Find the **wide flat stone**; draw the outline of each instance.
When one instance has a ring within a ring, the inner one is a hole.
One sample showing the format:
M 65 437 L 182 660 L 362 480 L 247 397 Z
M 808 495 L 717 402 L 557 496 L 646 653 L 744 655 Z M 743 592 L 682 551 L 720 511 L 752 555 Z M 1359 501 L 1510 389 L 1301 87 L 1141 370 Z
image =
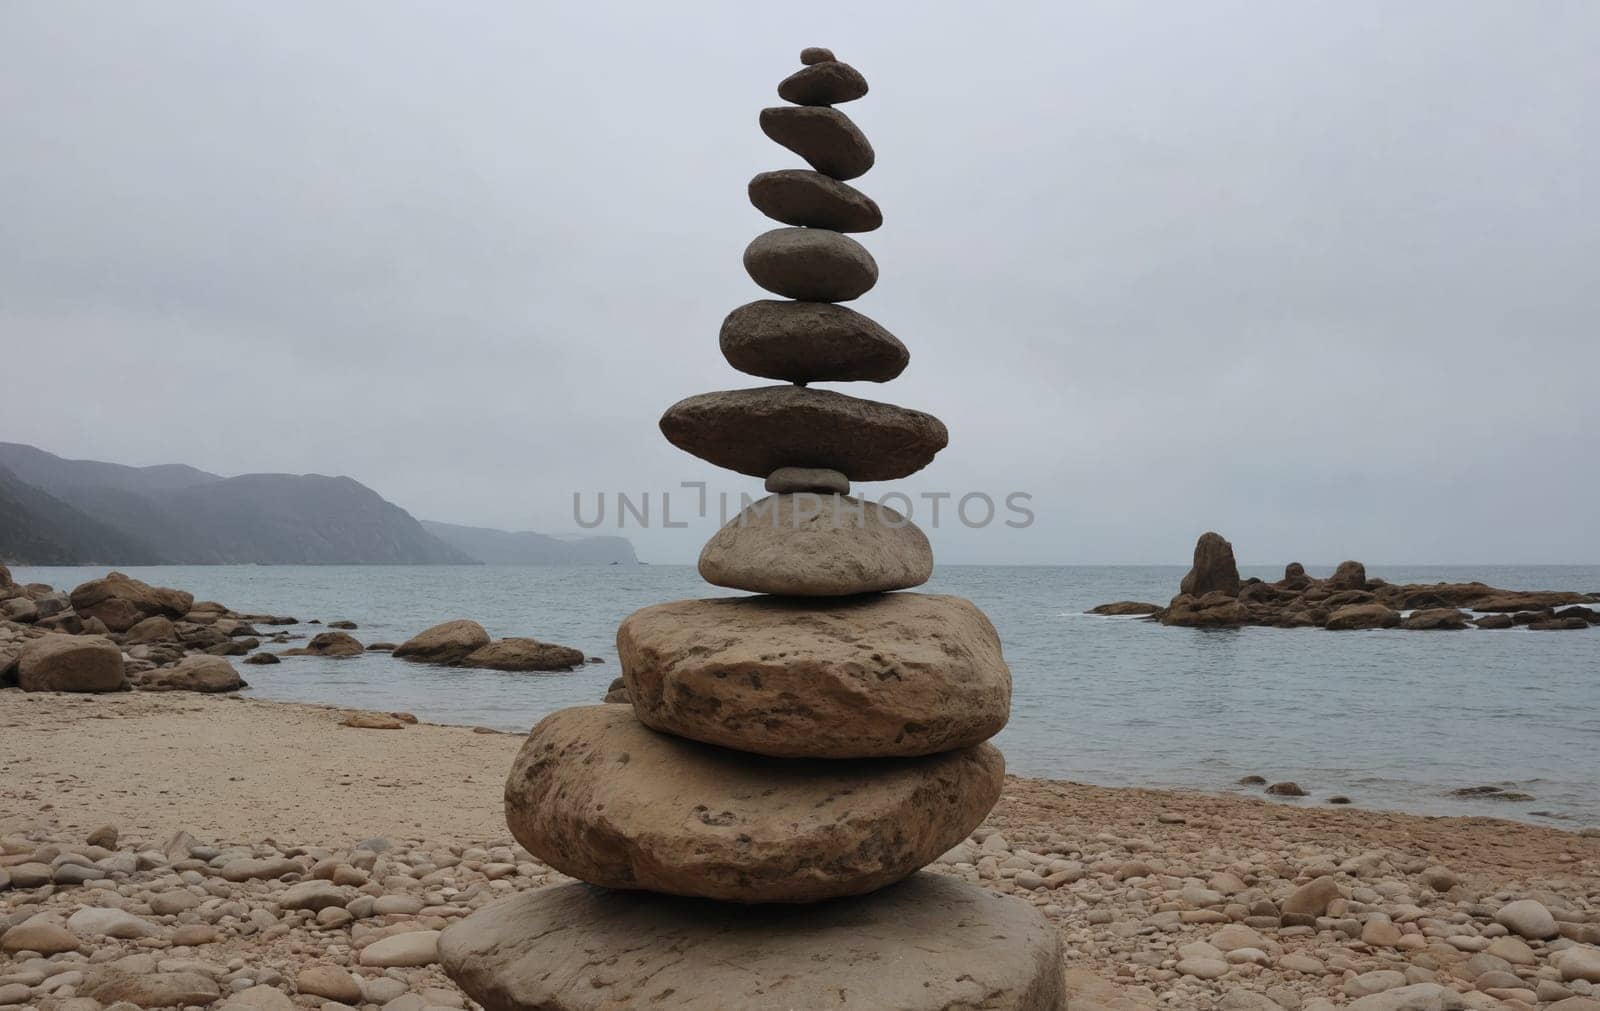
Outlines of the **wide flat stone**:
M 739 750 L 783 757 L 859 757 L 923 755 L 973 745 L 996 734 L 1007 722 L 1012 683 L 996 631 L 973 603 L 957 597 L 900 592 L 845 599 L 799 599 L 764 596 L 675 601 L 640 609 L 621 622 L 616 641 L 624 678 L 637 718 L 655 729 Z
M 872 319 L 846 307 L 825 302 L 764 299 L 738 307 L 725 318 L 720 331 L 720 346 L 726 360 L 737 369 L 748 374 L 789 382 L 858 381 L 884 382 L 899 376 L 910 360 L 905 345 Z
M 751 504 L 720 529 L 706 544 L 699 558 L 699 572 L 710 584 L 760 593 L 820 597 L 843 596 L 911 588 L 926 582 L 932 575 L 933 555 L 926 535 L 903 515 L 878 503 L 842 495 L 804 492 L 770 495 Z
M 846 180 L 858 177 L 868 171 L 874 163 L 875 154 L 868 140 L 848 116 L 832 108 L 808 106 L 782 106 L 763 109 L 759 116 L 760 127 L 768 137 L 801 157 L 815 169 L 835 179 Z
M 689 397 L 668 408 L 660 420 L 661 431 L 672 444 L 714 465 L 760 479 L 782 466 L 836 469 L 854 481 L 897 480 L 923 469 L 948 442 L 947 428 L 936 418 L 922 412 L 829 391 L 796 386 L 775 386 L 753 389 L 713 392 Z
M 743 256 L 744 266 L 753 280 L 768 291 L 794 299 L 821 302 L 848 301 L 859 297 L 876 285 L 878 268 L 870 253 L 856 241 L 841 233 L 822 229 L 790 227 L 771 230 L 756 237 L 747 247 Z
M 829 60 L 810 65 L 784 79 L 778 86 L 778 95 L 785 101 L 804 106 L 827 106 L 859 99 L 868 93 L 868 84 L 863 75 L 850 65 L 836 60 Z
M 882 212 L 873 200 L 851 186 L 814 171 L 798 169 L 761 172 L 747 184 L 750 202 L 765 215 L 789 225 L 829 229 L 840 232 L 861 232 L 874 230 L 882 225 Z
M 893 1008 L 902 1011 L 945 1011 L 956 1008 L 1041 1011 L 1064 1009 L 1061 945 L 1056 930 L 1030 905 L 948 876 L 919 874 L 880 893 L 805 907 L 744 907 L 644 893 L 623 893 L 577 884 L 538 889 L 489 906 L 448 929 L 439 942 L 443 969 L 485 1011 L 592 1011 L 628 1007 L 715 1008 L 736 1011 Z
M 999 751 L 987 744 L 920 758 L 853 760 L 776 759 L 724 749 L 652 731 L 639 722 L 631 705 L 597 705 L 561 710 L 535 725 L 514 763 L 505 786 L 507 823 L 516 839 L 538 859 L 567 874 L 595 884 L 749 903 L 803 903 L 876 890 L 930 863 L 977 827 L 1000 795 L 1005 765 Z

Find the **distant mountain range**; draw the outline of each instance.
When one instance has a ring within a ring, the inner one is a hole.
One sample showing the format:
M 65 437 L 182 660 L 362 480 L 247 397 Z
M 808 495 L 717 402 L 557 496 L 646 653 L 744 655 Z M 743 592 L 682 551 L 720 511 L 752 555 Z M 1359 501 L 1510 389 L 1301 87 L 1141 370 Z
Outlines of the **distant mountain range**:
M 37 564 L 533 564 L 634 563 L 630 542 L 620 537 L 579 538 L 569 541 L 543 535 L 419 522 L 408 513 L 350 477 L 255 473 L 228 478 L 179 464 L 142 467 L 62 458 L 31 446 L 0 442 L 0 560 Z
M 603 536 L 564 538 L 533 532 L 510 532 L 486 528 L 469 527 L 424 520 L 421 525 L 429 533 L 472 558 L 495 564 L 538 565 L 555 564 L 638 564 L 630 542 L 621 536 Z

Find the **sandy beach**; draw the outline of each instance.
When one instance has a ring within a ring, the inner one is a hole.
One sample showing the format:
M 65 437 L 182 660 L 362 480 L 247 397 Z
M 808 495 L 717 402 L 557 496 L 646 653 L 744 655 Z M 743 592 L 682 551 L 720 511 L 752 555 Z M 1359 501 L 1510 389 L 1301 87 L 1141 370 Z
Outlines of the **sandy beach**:
M 0 896 L 0 925 L 69 920 L 86 906 L 119 909 L 143 923 L 120 938 L 76 932 L 80 946 L 47 957 L 18 948 L 0 957 L 0 1005 L 37 1006 L 70 998 L 95 981 L 65 963 L 121 963 L 171 976 L 178 963 L 260 1003 L 272 988 L 291 1006 L 451 1007 L 464 1000 L 433 964 L 362 964 L 368 947 L 397 934 L 422 937 L 513 891 L 567 880 L 518 848 L 502 823 L 501 784 L 521 737 L 420 723 L 388 731 L 343 727 L 341 710 L 228 696 L 132 693 L 80 696 L 0 691 L 0 863 L 12 880 Z M 1436 818 L 1194 793 L 1109 788 L 1013 777 L 986 825 L 932 868 L 1033 901 L 1062 933 L 1074 1008 L 1542 1007 L 1592 1008 L 1589 947 L 1600 942 L 1600 831 L 1567 832 L 1495 819 Z M 104 870 L 74 873 L 81 887 L 30 881 L 18 866 L 94 862 Z M 241 859 L 290 861 L 281 876 L 230 881 L 221 869 Z M 314 965 L 350 973 L 343 1001 L 316 995 L 318 972 L 296 983 Z M 297 896 L 308 881 L 339 889 L 338 901 Z M 1502 909 L 1530 898 L 1539 906 L 1527 925 Z M 118 829 L 115 846 L 84 845 L 102 825 Z M 192 834 L 193 852 L 167 845 L 180 830 Z M 164 898 L 174 889 L 192 892 L 196 904 Z

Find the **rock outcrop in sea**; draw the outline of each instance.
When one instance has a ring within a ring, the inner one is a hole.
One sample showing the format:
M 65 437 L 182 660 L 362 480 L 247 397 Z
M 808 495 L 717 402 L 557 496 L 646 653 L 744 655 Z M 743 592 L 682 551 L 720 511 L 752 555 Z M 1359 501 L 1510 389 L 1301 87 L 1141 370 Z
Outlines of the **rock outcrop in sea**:
M 1165 606 L 1134 601 L 1120 601 L 1091 608 L 1090 613 L 1112 616 L 1139 616 L 1171 626 L 1200 627 L 1264 626 L 1290 628 L 1318 627 L 1336 631 L 1387 628 L 1418 630 L 1502 629 L 1523 626 L 1535 631 L 1585 629 L 1600 624 L 1600 610 L 1585 605 L 1600 602 L 1600 592 L 1507 590 L 1479 583 L 1392 584 L 1380 578 L 1370 578 L 1362 562 L 1344 560 L 1327 579 L 1310 578 L 1301 562 L 1288 563 L 1282 580 L 1240 579 L 1231 544 L 1216 532 L 1206 532 L 1197 540 L 1192 567 L 1180 583 L 1180 593 Z
M 761 129 L 812 166 L 758 174 L 748 189 L 753 205 L 784 225 L 752 240 L 743 261 L 755 283 L 778 296 L 736 308 L 721 327 L 721 349 L 735 368 L 785 385 L 699 394 L 671 406 L 660 421 L 668 441 L 705 461 L 764 481 L 769 492 L 711 538 L 699 560 L 706 581 L 759 596 L 669 602 L 642 609 L 623 621 L 617 639 L 627 702 L 566 709 L 533 728 L 505 784 L 507 821 L 518 842 L 547 865 L 588 883 L 542 889 L 488 908 L 445 932 L 438 945 L 444 970 L 474 999 L 495 1011 L 623 1007 L 665 1000 L 684 1007 L 1062 1008 L 1061 942 L 1033 907 L 964 882 L 917 873 L 968 838 L 1000 797 L 1005 763 L 988 739 L 1007 722 L 1011 681 L 993 625 L 968 600 L 909 592 L 930 578 L 933 554 L 923 533 L 894 511 L 848 494 L 851 481 L 900 479 L 925 467 L 949 438 L 938 418 L 900 406 L 807 387 L 811 381 L 892 380 L 910 359 L 904 345 L 877 323 L 842 306 L 876 284 L 879 267 L 864 247 L 843 233 L 876 229 L 882 216 L 872 199 L 844 182 L 870 169 L 875 155 L 865 136 L 836 105 L 865 95 L 866 79 L 824 49 L 807 49 L 778 94 L 792 104 L 762 111 Z

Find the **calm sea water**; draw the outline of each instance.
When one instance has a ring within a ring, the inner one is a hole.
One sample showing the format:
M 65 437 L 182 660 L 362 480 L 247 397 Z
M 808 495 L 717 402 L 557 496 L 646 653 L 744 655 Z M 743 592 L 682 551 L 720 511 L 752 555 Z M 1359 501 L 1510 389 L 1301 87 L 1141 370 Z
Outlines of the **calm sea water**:
M 1297 781 L 1313 793 L 1307 804 L 1345 793 L 1358 805 L 1439 814 L 1486 814 L 1568 826 L 1600 824 L 1600 631 L 1327 632 L 1319 630 L 1191 630 L 1081 613 L 1094 604 L 1125 598 L 1165 602 L 1174 592 L 1184 567 L 943 567 L 925 590 L 965 595 L 986 610 L 1000 632 L 1015 680 L 1011 722 L 998 739 L 1012 772 L 1110 785 L 1175 786 L 1227 792 L 1246 773 Z M 241 666 L 255 696 L 409 712 L 429 721 L 523 730 L 556 708 L 599 701 L 617 669 L 614 628 L 633 609 L 666 600 L 719 594 L 687 566 L 529 567 L 133 567 L 128 573 L 245 611 L 357 621 L 362 642 L 399 641 L 440 620 L 474 617 L 494 635 L 529 635 L 578 647 L 607 661 L 570 674 L 521 674 L 425 667 L 375 653 L 353 659 L 289 658 L 277 666 Z M 1600 590 L 1600 567 L 1372 567 L 1369 574 L 1403 582 L 1483 580 L 1507 588 Z M 80 568 L 19 568 L 15 577 L 69 588 L 100 572 Z M 1534 795 L 1532 803 L 1453 799 L 1451 789 L 1490 783 Z M 1277 579 L 1282 570 L 1248 569 L 1243 574 Z

